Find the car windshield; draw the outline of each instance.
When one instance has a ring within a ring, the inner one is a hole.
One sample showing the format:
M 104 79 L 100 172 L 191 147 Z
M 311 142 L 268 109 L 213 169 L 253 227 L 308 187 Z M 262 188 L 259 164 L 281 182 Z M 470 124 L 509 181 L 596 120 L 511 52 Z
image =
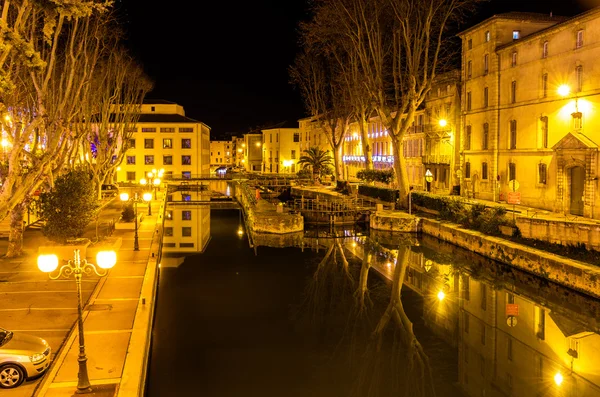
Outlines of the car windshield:
M 0 346 L 2 346 L 12 339 L 13 332 L 0 328 Z

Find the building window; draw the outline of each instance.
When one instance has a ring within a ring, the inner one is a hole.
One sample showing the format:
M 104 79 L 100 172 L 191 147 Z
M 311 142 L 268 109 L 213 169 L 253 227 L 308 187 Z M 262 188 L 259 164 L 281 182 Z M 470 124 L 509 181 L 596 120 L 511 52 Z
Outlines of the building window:
M 154 147 L 154 139 L 144 139 L 144 148 L 147 149 L 153 149 Z
M 182 220 L 191 221 L 192 219 L 192 214 L 191 210 L 183 210 L 182 213 Z
M 189 155 L 183 155 L 182 158 L 182 165 L 191 165 L 191 156 Z
M 164 155 L 163 158 L 163 165 L 172 165 L 172 156 L 170 155 Z
M 191 179 L 191 172 L 189 171 L 183 171 L 182 174 L 182 178 L 185 179 Z
M 512 149 L 516 149 L 517 133 L 517 121 L 515 120 L 510 120 L 510 137 L 509 148 Z
M 179 132 L 193 132 L 194 130 L 193 128 L 187 127 L 180 127 L 179 130 Z
M 480 296 L 481 298 L 480 305 L 481 308 L 484 312 L 487 308 L 487 286 L 486 284 L 482 282 L 480 285 Z
M 546 41 L 543 43 L 542 52 L 542 58 L 547 58 L 548 54 L 548 41 Z
M 483 96 L 483 105 L 486 109 L 488 106 L 488 87 L 484 87 Z
M 489 145 L 489 124 L 484 122 L 483 127 L 482 146 L 482 148 L 483 150 L 487 150 Z
M 470 59 L 467 63 L 467 79 L 470 79 L 472 76 L 472 62 Z
M 132 138 L 130 140 L 129 138 L 128 148 L 135 149 L 136 145 L 136 140 Z
M 192 227 L 182 227 L 182 237 L 191 237 L 192 235 Z
M 543 163 L 539 163 L 541 164 L 538 164 L 538 183 L 541 184 L 546 184 L 547 178 L 547 165 Z
M 127 164 L 132 165 L 136 164 L 136 157 L 134 156 L 127 156 Z
M 148 165 L 154 165 L 154 155 L 146 155 L 145 158 L 145 164 Z
M 472 39 L 468 39 L 467 44 L 468 50 L 471 50 L 472 48 Z
M 580 65 L 576 67 L 576 80 L 577 88 L 576 86 L 577 92 L 581 92 L 583 87 L 583 67 Z
M 134 171 L 127 171 L 126 175 L 126 179 L 129 181 L 136 181 L 136 172 Z
M 128 128 L 127 131 L 128 132 L 133 133 L 137 133 L 138 130 L 137 127 L 130 127 L 132 128 Z
M 165 219 L 168 220 L 172 220 L 173 218 L 173 210 L 165 210 Z
M 471 91 L 467 92 L 467 110 L 470 111 L 471 109 L 471 92 L 469 92 Z
M 191 243 L 179 243 L 179 247 L 182 248 L 194 248 L 195 244 L 193 242 Z
M 292 160 L 296 159 L 296 150 L 291 150 L 291 158 Z
M 520 31 L 518 30 L 513 30 L 512 36 L 514 41 L 515 40 L 516 40 L 520 38 Z
M 515 51 L 516 52 L 512 52 L 511 57 L 511 67 L 515 67 L 517 64 L 517 52 Z
M 485 42 L 489 42 L 491 38 L 490 31 L 486 31 L 485 34 Z
M 171 127 L 167 127 L 165 128 L 161 127 L 160 130 L 161 134 L 163 132 L 171 133 L 174 133 L 175 132 L 175 128 Z
M 191 201 L 191 194 L 183 194 L 182 192 L 182 201 L 189 202 Z
M 511 162 L 510 164 L 509 162 L 509 181 L 517 179 L 516 178 L 516 164 Z
M 156 132 L 156 128 L 142 128 L 142 132 Z
M 170 138 L 166 138 L 168 139 L 163 139 L 163 149 L 172 149 L 173 147 L 173 140 Z
M 576 38 L 576 48 L 581 48 L 583 45 L 584 36 L 584 32 L 583 30 L 579 30 L 577 33 Z
M 512 104 L 516 103 L 516 95 L 517 83 L 516 81 L 512 81 L 511 84 L 511 102 Z
M 542 97 L 545 98 L 547 97 L 548 85 L 548 74 L 546 73 L 545 72 L 542 76 Z
M 490 55 L 486 54 L 484 56 L 484 75 L 487 75 L 489 70 L 489 56 Z
M 543 115 L 540 119 L 540 129 L 541 137 L 540 141 L 542 149 L 543 148 L 548 148 L 548 117 Z
M 191 139 L 186 139 L 188 138 L 181 140 L 181 145 L 182 149 L 190 149 L 191 147 Z
M 487 180 L 488 178 L 488 164 L 487 162 L 483 162 L 482 165 L 482 178 L 483 180 Z
M 300 142 L 300 133 L 294 133 L 293 138 L 293 142 Z
M 470 177 L 471 179 L 471 166 L 470 162 L 466 162 L 465 165 L 465 178 L 469 179 Z
M 173 235 L 173 227 L 165 227 L 164 230 L 164 235 L 168 237 L 172 237 Z
M 472 129 L 471 125 L 467 125 L 466 127 L 465 136 L 464 146 L 464 150 L 470 150 L 471 148 L 471 133 Z

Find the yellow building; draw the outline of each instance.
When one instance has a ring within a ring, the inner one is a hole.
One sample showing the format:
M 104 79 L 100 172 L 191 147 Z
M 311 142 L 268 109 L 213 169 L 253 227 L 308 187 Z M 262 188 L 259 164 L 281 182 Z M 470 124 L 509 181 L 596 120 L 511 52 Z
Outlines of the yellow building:
M 150 100 L 141 105 L 141 114 L 130 139 L 129 146 L 123 161 L 117 169 L 117 182 L 138 182 L 154 169 L 165 169 L 164 177 L 188 178 L 202 174 L 208 176 L 210 167 L 209 146 L 210 127 L 199 121 L 186 117 L 182 106 L 175 103 L 158 100 Z
M 600 219 L 600 195 L 598 191 L 598 153 L 600 118 L 597 113 L 599 108 L 600 71 L 596 65 L 600 35 L 600 7 L 571 18 L 558 17 L 546 14 L 510 13 L 497 15 L 482 22 L 461 33 L 463 93 L 462 98 L 463 119 L 461 146 L 464 180 L 463 188 L 472 196 L 493 200 L 506 200 L 508 192 L 512 190 L 511 180 L 517 180 L 522 204 L 553 211 Z
M 244 153 L 245 145 L 243 137 L 237 137 L 233 136 L 231 141 L 234 155 L 232 159 L 233 163 L 235 167 L 244 167 Z
M 263 151 L 262 152 L 262 171 L 265 173 L 288 174 L 294 174 L 298 171 L 297 162 L 300 157 L 300 144 L 301 134 L 299 128 L 275 128 L 273 129 L 266 129 L 262 130 Z
M 211 169 L 215 169 L 221 166 L 225 166 L 229 167 L 233 165 L 235 155 L 232 141 L 210 141 L 210 163 Z
M 195 253 L 203 252 L 207 245 L 210 238 L 210 205 L 189 205 L 189 202 L 208 201 L 210 197 L 202 197 L 202 193 L 195 191 L 176 191 L 170 195 L 168 204 L 165 210 L 163 241 L 163 251 L 170 253 L 176 252 Z
M 244 134 L 244 141 L 242 145 L 244 149 L 244 157 L 241 162 L 244 164 L 246 171 L 256 172 L 260 172 L 262 169 L 262 134 Z

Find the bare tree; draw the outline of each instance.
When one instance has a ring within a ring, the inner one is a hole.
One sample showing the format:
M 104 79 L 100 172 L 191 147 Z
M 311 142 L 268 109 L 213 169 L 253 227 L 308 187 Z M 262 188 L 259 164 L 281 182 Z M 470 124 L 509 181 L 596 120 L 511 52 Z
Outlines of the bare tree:
M 97 67 L 97 71 L 91 81 L 91 98 L 83 104 L 82 122 L 76 125 L 81 137 L 77 158 L 73 165 L 80 166 L 89 171 L 92 176 L 98 198 L 101 198 L 101 186 L 112 178 L 117 167 L 122 161 L 129 144 L 129 140 L 133 134 L 132 129 L 139 118 L 141 107 L 145 94 L 152 88 L 152 84 L 143 71 L 142 67 L 118 45 L 119 36 L 116 36 L 114 41 Z
M 2 46 L 0 50 L 0 120 L 3 136 L 11 147 L 11 152 L 5 155 L 6 168 L 0 192 L 0 220 L 10 214 L 10 233 L 7 257 L 18 256 L 22 251 L 23 217 L 34 192 L 44 183 L 52 183 L 53 174 L 60 171 L 69 157 L 73 155 L 76 148 L 77 136 L 73 127 L 80 115 L 82 100 L 86 96 L 87 84 L 94 70 L 94 55 L 101 49 L 101 42 L 96 35 L 99 20 L 108 8 L 108 2 L 90 1 L 72 1 L 36 2 L 24 0 L 3 3 L 0 24 Z
M 345 88 L 342 76 L 335 63 L 320 50 L 308 47 L 304 52 L 297 56 L 295 63 L 289 70 L 292 83 L 299 88 L 308 112 L 318 125 L 325 133 L 326 138 L 332 150 L 334 159 L 335 176 L 338 181 L 344 179 L 344 174 L 342 158 L 343 143 L 349 129 L 351 117 L 349 94 Z

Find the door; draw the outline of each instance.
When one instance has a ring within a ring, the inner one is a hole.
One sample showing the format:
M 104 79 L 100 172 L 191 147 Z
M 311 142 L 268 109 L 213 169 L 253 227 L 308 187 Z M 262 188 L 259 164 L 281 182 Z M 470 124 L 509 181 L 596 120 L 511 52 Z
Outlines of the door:
M 583 216 L 583 209 L 584 183 L 585 171 L 583 167 L 577 166 L 570 169 L 571 184 L 570 199 L 570 214 L 576 215 Z

